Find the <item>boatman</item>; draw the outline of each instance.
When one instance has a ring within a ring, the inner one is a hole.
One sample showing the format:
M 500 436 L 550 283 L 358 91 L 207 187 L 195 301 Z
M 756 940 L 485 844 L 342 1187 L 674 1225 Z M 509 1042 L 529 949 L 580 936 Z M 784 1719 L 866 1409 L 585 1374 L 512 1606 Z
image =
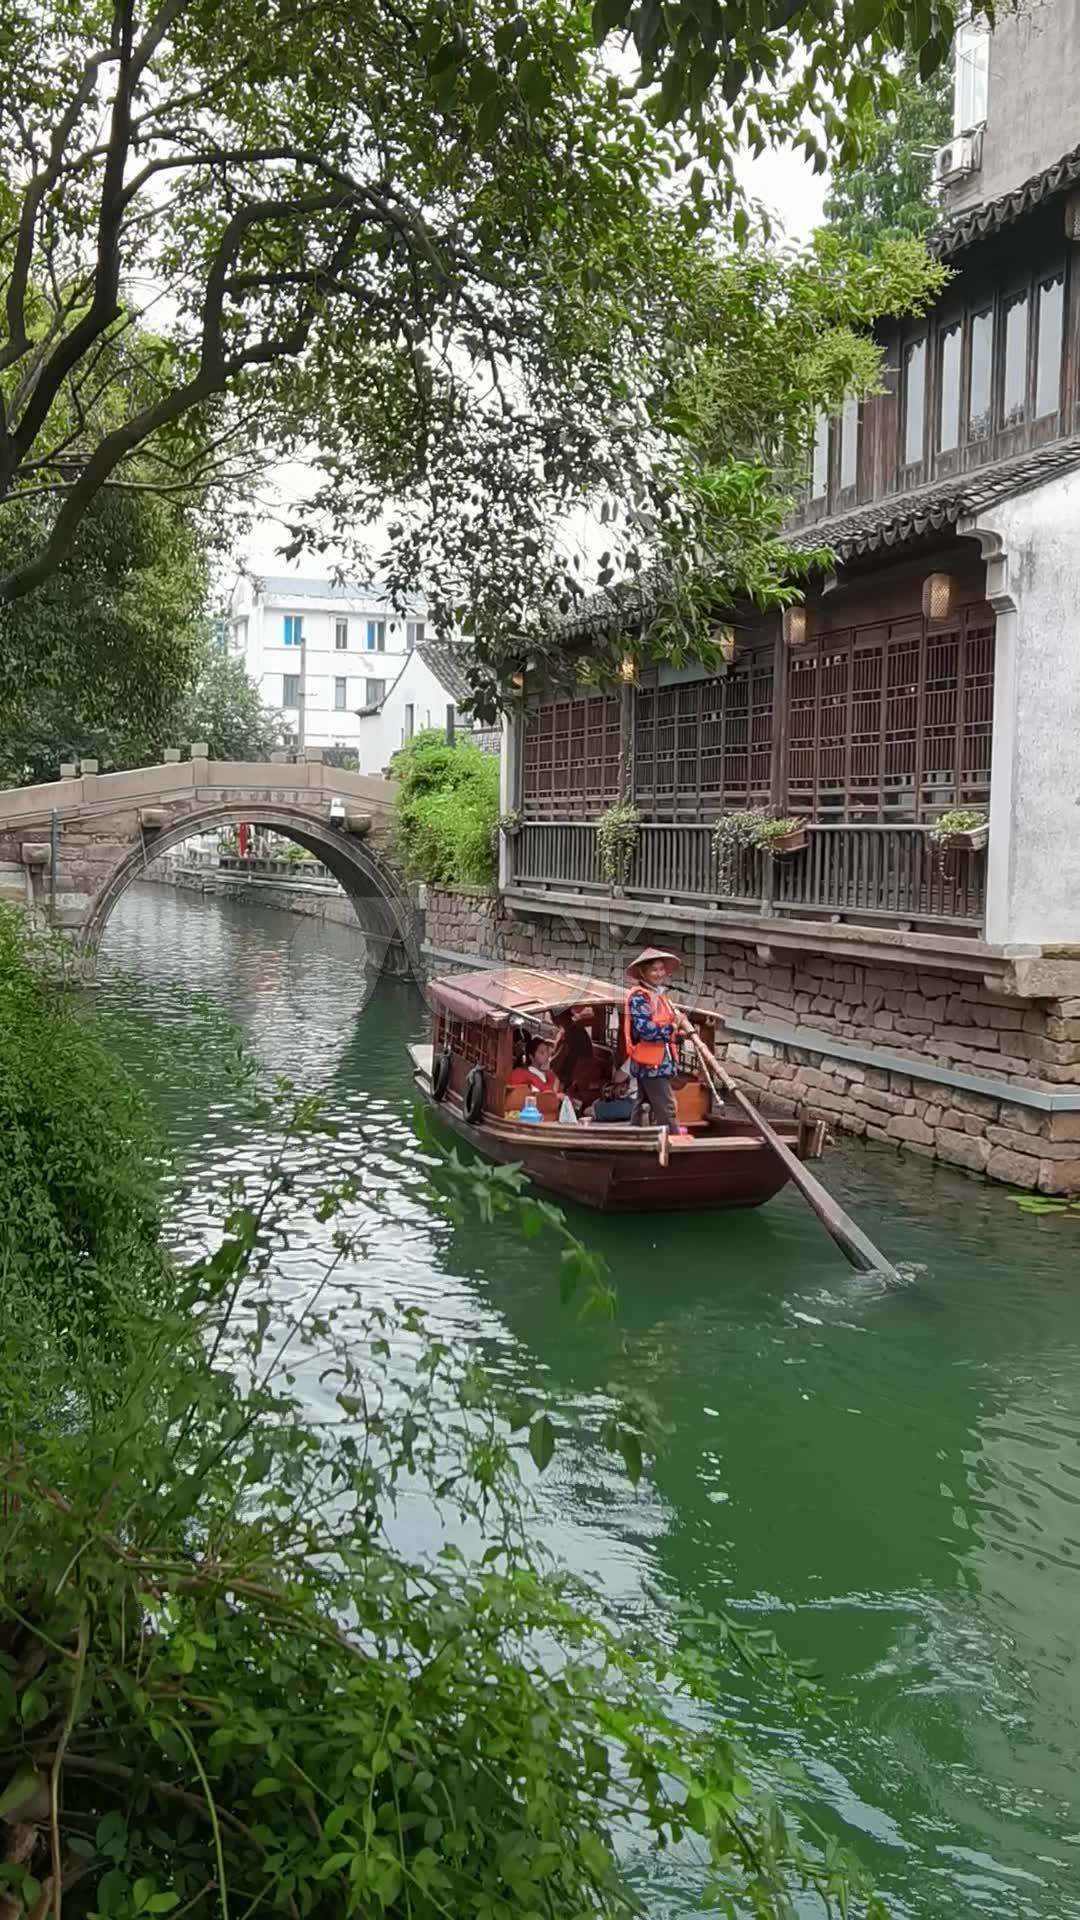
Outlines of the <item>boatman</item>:
M 678 1071 L 676 1035 L 694 1036 L 691 1024 L 673 1005 L 665 993 L 666 985 L 681 965 L 676 955 L 648 947 L 627 966 L 628 989 L 624 1010 L 623 1034 L 628 1069 L 635 1081 L 637 1090 L 633 1119 L 638 1125 L 642 1122 L 644 1106 L 648 1106 L 653 1124 L 678 1131 L 675 1095 L 671 1082 Z

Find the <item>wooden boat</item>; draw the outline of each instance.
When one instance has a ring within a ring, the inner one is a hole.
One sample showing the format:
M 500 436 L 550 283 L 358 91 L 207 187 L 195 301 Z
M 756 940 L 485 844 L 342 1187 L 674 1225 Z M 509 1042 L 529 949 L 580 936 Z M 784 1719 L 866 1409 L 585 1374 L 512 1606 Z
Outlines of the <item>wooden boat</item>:
M 539 1033 L 554 1040 L 552 1021 L 571 1008 L 589 1008 L 593 1057 L 612 1066 L 622 1057 L 620 1035 L 625 989 L 593 979 L 543 971 L 505 968 L 430 982 L 434 1033 L 431 1045 L 410 1047 L 417 1089 L 456 1133 L 494 1161 L 519 1164 L 538 1188 L 607 1213 L 758 1206 L 772 1198 L 789 1178 L 783 1163 L 741 1112 L 717 1104 L 696 1070 L 693 1047 L 682 1046 L 674 1090 L 682 1133 L 627 1122 L 563 1124 L 558 1117 L 560 1102 L 556 1095 L 538 1095 L 542 1124 L 522 1122 L 518 1115 L 526 1093 L 508 1083 L 524 1036 Z M 774 1120 L 775 1130 L 801 1161 L 820 1158 L 827 1137 L 822 1122 Z M 682 1007 L 710 1049 L 725 1039 L 714 1012 Z

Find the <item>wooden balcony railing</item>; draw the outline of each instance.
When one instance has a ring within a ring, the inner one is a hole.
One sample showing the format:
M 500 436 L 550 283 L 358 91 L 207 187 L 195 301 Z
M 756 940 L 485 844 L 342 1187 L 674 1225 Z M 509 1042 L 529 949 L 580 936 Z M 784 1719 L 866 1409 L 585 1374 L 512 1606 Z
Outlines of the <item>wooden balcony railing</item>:
M 809 827 L 806 850 L 774 859 L 750 849 L 723 863 L 716 857 L 711 824 L 644 823 L 624 892 L 626 897 L 664 904 L 708 906 L 715 909 L 912 927 L 929 926 L 979 934 L 985 907 L 985 855 L 964 851 L 939 852 L 924 826 L 881 824 L 834 824 Z M 604 895 L 611 892 L 601 866 L 596 824 L 587 822 L 526 822 L 511 843 L 511 885 L 519 889 Z

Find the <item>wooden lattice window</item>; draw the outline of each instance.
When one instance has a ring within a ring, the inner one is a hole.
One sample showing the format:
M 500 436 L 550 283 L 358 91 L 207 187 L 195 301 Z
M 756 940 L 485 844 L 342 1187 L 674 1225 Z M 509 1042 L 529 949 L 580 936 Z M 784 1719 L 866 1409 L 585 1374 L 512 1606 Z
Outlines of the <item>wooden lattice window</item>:
M 498 1065 L 498 1035 L 495 1029 L 483 1023 L 466 1021 L 440 1008 L 437 1017 L 434 1039 L 434 1052 L 448 1051 L 471 1067 L 479 1066 L 487 1073 L 496 1073 Z
M 635 801 L 639 808 L 661 819 L 682 812 L 692 816 L 767 802 L 770 791 L 773 717 L 773 657 L 771 649 L 740 658 L 724 677 L 644 690 L 637 695 L 635 719 Z
M 989 799 L 993 688 L 994 617 L 990 607 L 976 604 L 941 626 L 912 618 L 828 634 L 815 645 L 790 654 L 788 662 L 787 806 L 814 819 L 923 821 L 952 808 L 985 806 Z
M 526 715 L 523 746 L 522 791 L 525 808 L 532 817 L 577 817 L 602 811 L 614 802 L 618 789 L 619 729 L 619 698 L 611 695 L 592 695 L 569 699 L 542 700 L 531 704 Z

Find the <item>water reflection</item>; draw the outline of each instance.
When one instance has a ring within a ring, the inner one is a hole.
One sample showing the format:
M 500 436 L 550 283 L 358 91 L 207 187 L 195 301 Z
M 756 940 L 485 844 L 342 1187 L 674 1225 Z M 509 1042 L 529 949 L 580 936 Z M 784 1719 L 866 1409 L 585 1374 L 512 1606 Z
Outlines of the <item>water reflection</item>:
M 331 1088 L 342 1152 L 355 1156 L 367 1182 L 364 1261 L 339 1275 L 341 1297 L 414 1301 L 465 1339 L 514 1390 L 549 1393 L 574 1420 L 596 1423 L 609 1381 L 648 1388 L 674 1431 L 653 1485 L 632 1490 L 597 1447 L 559 1456 L 541 1488 L 544 1531 L 572 1565 L 599 1576 L 626 1611 L 662 1636 L 677 1605 L 726 1606 L 775 1630 L 857 1703 L 831 1736 L 789 1721 L 765 1689 L 734 1699 L 762 1741 L 808 1768 L 816 1814 L 858 1842 L 901 1913 L 926 1920 L 980 1913 L 1080 1920 L 1075 1870 L 1080 1817 L 1069 1805 L 1080 1701 L 1074 1645 L 1080 1527 L 1080 1300 L 1074 1287 L 1080 1236 L 1073 1221 L 1025 1221 L 1002 1192 L 891 1154 L 840 1149 L 828 1165 L 829 1184 L 911 1275 L 899 1291 L 854 1276 L 790 1192 L 757 1214 L 650 1221 L 577 1219 L 614 1266 L 622 1302 L 617 1325 L 581 1327 L 558 1308 L 545 1249 L 508 1242 L 503 1230 L 449 1226 L 425 1201 L 404 1043 L 422 1032 L 423 1008 L 410 988 L 384 981 L 369 1000 L 362 941 L 355 931 L 146 886 L 129 891 L 109 927 L 105 957 L 130 977 L 99 991 L 132 1066 L 158 1099 L 179 1154 L 176 1222 L 190 1242 L 212 1229 L 212 1204 L 237 1168 L 259 1174 L 271 1150 L 226 1082 L 236 1016 L 267 1070 Z M 654 1920 L 680 1909 L 692 1888 L 685 1862 L 674 1856 L 655 1865 L 648 1905 Z M 309 1212 L 288 1249 L 282 1287 L 306 1285 L 326 1231 Z M 422 1546 L 431 1517 L 418 1506 L 405 1514 L 412 1542 Z M 310 1148 L 299 1177 L 315 1191 L 323 1149 Z

